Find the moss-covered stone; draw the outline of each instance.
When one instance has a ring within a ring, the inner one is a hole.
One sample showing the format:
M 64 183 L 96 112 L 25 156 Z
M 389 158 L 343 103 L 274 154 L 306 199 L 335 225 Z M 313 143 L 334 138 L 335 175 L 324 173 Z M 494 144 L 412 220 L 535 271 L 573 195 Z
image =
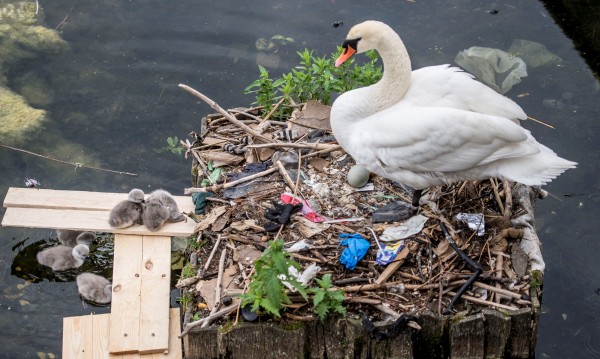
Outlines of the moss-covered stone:
M 45 111 L 32 108 L 25 102 L 24 98 L 3 87 L 0 87 L 0 123 L 3 123 L 0 127 L 0 140 L 2 143 L 15 145 L 31 134 L 40 129 L 46 115 Z

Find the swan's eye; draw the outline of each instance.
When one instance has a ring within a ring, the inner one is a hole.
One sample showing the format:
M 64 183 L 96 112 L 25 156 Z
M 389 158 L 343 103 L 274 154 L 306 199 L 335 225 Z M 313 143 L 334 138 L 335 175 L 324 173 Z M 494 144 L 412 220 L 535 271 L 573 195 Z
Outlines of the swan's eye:
M 349 47 L 353 49 L 356 53 L 357 49 L 358 41 L 362 39 L 361 38 L 357 38 L 355 39 L 348 39 L 343 42 L 342 46 L 344 49 L 344 53 L 346 53 L 347 52 Z

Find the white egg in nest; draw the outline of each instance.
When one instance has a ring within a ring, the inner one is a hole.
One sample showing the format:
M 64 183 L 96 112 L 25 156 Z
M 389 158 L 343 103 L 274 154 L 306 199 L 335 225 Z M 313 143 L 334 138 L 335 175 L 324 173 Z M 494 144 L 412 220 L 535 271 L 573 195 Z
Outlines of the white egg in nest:
M 366 185 L 369 179 L 370 173 L 364 166 L 360 165 L 354 165 L 349 169 L 347 176 L 347 180 L 350 185 L 356 188 L 362 187 Z

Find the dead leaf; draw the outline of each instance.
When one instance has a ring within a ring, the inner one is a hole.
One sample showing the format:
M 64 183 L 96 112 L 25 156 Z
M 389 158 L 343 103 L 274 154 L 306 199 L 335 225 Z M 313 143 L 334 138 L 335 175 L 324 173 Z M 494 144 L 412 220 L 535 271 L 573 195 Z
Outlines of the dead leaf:
M 235 261 L 241 263 L 245 266 L 247 266 L 252 263 L 262 255 L 262 252 L 258 250 L 252 245 L 240 245 L 234 250 L 233 259 Z
M 256 221 L 252 219 L 248 220 L 237 221 L 232 223 L 231 223 L 230 227 L 235 230 L 240 231 L 245 231 L 249 229 L 251 229 L 259 231 L 264 231 L 264 228 L 256 224 Z
M 211 230 L 217 232 L 221 232 L 225 227 L 229 221 L 233 212 L 234 211 L 236 207 L 234 205 L 234 207 L 227 211 L 221 216 L 215 220 L 211 227 Z
M 220 206 L 222 207 L 217 207 L 212 209 L 201 222 L 197 224 L 195 228 L 195 232 L 197 232 L 205 230 L 211 225 L 223 214 L 227 211 L 227 206 Z
M 208 306 L 211 311 L 214 306 L 215 302 L 215 294 L 217 282 L 217 278 L 214 278 L 210 280 L 203 280 L 198 282 L 196 286 L 196 291 L 199 292 L 202 297 Z M 234 279 L 237 275 L 237 268 L 235 265 L 231 265 L 224 270 L 221 285 L 222 283 L 222 293 L 227 289 L 240 289 L 235 283 Z M 232 298 L 234 300 L 240 300 L 236 298 Z
M 309 163 L 312 167 L 321 172 L 325 172 L 325 168 L 330 165 L 329 161 L 319 157 L 314 157 L 310 159 Z
M 235 155 L 221 151 L 200 151 L 199 154 L 202 160 L 206 162 L 212 162 L 212 166 L 213 168 L 232 165 L 236 165 L 243 161 L 244 157 Z
M 295 216 L 294 220 L 299 223 L 298 229 L 304 238 L 310 238 L 315 235 L 327 229 L 331 226 L 330 224 L 318 223 L 313 222 L 305 218 L 300 216 Z
M 301 136 L 309 132 L 314 129 L 322 129 L 330 131 L 331 127 L 329 118 L 331 109 L 330 106 L 323 105 L 317 101 L 308 101 L 302 110 L 302 111 L 296 113 L 295 119 L 290 121 L 289 129 L 293 131 L 297 131 L 298 135 Z

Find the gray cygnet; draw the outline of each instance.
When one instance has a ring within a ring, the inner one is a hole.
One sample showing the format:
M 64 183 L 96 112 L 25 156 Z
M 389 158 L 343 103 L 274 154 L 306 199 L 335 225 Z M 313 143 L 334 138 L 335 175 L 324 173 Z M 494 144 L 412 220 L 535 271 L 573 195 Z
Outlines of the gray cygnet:
M 142 217 L 142 221 L 145 226 L 151 231 L 156 231 L 168 220 L 170 216 L 170 212 L 169 208 L 165 206 L 160 202 L 158 198 L 154 197 L 149 197 L 146 201 L 143 206 Z
M 92 273 L 81 273 L 76 278 L 79 293 L 84 299 L 93 303 L 102 304 L 107 304 L 111 302 L 112 288 L 110 281 L 103 277 Z
M 133 189 L 129 192 L 128 199 L 117 204 L 111 211 L 109 217 L 109 226 L 117 228 L 125 228 L 137 224 L 142 224 L 141 218 L 142 210 L 142 205 L 144 202 L 144 192 L 139 189 Z
M 162 189 L 158 189 L 150 193 L 149 198 L 156 198 L 163 206 L 168 207 L 170 212 L 168 222 L 179 222 L 185 220 L 185 217 L 182 215 L 174 198 L 168 191 Z
M 156 231 L 166 222 L 179 222 L 185 220 L 185 218 L 180 212 L 176 201 L 170 193 L 161 189 L 159 189 L 154 191 L 150 194 L 143 207 L 142 216 L 142 220 L 145 226 L 151 231 Z
M 74 247 L 78 244 L 84 244 L 89 246 L 95 239 L 94 233 L 90 232 L 85 232 L 72 230 L 60 229 L 56 230 L 59 242 L 64 245 L 70 247 Z
M 77 244 L 76 239 L 81 233 L 84 233 L 82 231 L 63 229 L 57 229 L 56 231 L 59 242 L 64 245 L 71 247 L 73 247 Z
M 54 271 L 63 271 L 69 269 L 78 267 L 82 265 L 85 259 L 89 254 L 89 247 L 84 244 L 77 244 L 74 248 L 62 245 L 60 245 L 46 249 L 38 253 L 36 257 L 40 264 L 50 267 Z

